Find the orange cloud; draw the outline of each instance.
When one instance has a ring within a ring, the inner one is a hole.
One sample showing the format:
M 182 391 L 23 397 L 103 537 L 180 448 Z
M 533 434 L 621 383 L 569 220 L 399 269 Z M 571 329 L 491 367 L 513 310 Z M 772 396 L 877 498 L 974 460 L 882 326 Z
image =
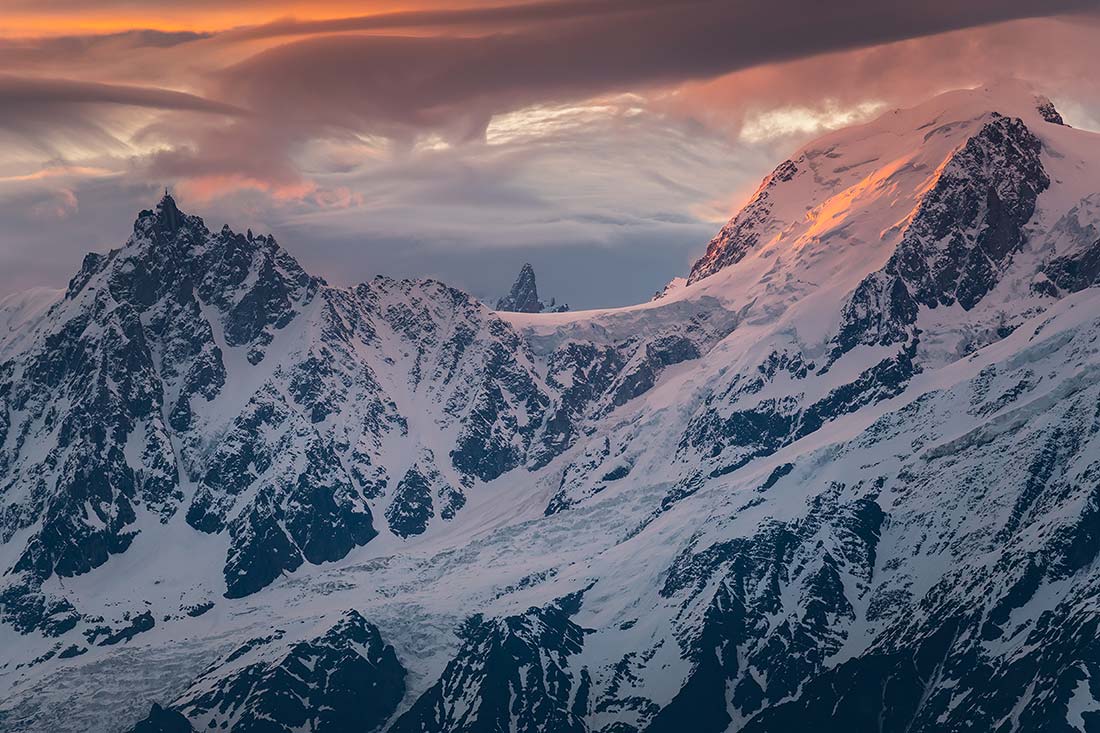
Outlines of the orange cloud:
M 222 195 L 248 190 L 263 192 L 280 201 L 304 199 L 316 191 L 316 184 L 305 181 L 290 183 L 280 183 L 238 174 L 225 174 L 221 175 L 200 175 L 182 180 L 176 187 L 183 198 L 194 201 L 207 202 Z
M 109 0 L 98 2 L 80 2 L 76 0 L 48 3 L 25 0 L 10 0 L 6 3 L 4 23 L 0 35 L 12 38 L 32 36 L 59 36 L 95 33 L 116 33 L 138 28 L 173 32 L 178 31 L 215 32 L 235 28 L 262 24 L 289 17 L 305 20 L 326 20 L 363 12 L 363 3 L 350 0 L 318 2 L 286 1 L 228 3 L 199 0 L 195 2 L 133 2 L 126 0 Z M 370 13 L 383 13 L 410 9 L 410 3 L 370 3 Z
M 47 180 L 57 178 L 89 178 L 106 177 L 118 174 L 110 169 L 98 167 L 70 165 L 58 165 L 46 167 L 29 174 L 16 175 L 0 177 L 0 183 L 21 183 Z
M 175 188 L 182 199 L 200 203 L 207 203 L 219 197 L 248 191 L 261 192 L 278 202 L 307 202 L 322 210 L 343 209 L 363 205 L 363 196 L 346 187 L 327 188 L 306 180 L 296 182 L 282 183 L 244 175 L 231 174 L 227 175 L 204 175 L 183 179 Z

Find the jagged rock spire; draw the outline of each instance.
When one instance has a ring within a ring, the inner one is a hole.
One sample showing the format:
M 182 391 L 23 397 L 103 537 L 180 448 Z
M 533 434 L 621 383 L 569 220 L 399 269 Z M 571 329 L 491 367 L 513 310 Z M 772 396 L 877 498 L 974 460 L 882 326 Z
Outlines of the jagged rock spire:
M 499 311 L 533 313 L 548 312 L 564 312 L 570 310 L 567 304 L 558 305 L 555 298 L 551 298 L 548 305 L 539 300 L 534 269 L 530 263 L 524 263 L 515 282 L 512 287 L 508 296 L 498 300 L 496 308 Z
M 510 291 L 509 295 L 499 300 L 497 304 L 497 310 L 504 311 L 532 313 L 541 312 L 544 308 L 543 302 L 539 301 L 535 273 L 533 267 L 530 263 L 524 263 L 515 282 Z
M 158 204 L 156 209 L 158 217 L 158 222 L 162 230 L 169 233 L 175 233 L 182 226 L 183 220 L 183 216 L 176 205 L 166 186 L 164 196 Z

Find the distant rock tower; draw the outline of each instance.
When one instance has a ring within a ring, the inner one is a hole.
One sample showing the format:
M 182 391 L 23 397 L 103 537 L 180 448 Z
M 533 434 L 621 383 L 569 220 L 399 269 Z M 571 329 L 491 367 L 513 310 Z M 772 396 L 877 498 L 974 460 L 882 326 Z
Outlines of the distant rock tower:
M 158 220 L 162 230 L 172 233 L 178 231 L 182 224 L 182 216 L 179 211 L 173 198 L 166 186 L 164 196 L 157 206 Z
M 567 305 L 558 306 L 553 298 L 547 306 L 539 300 L 535 273 L 533 267 L 530 263 L 524 263 L 508 295 L 497 301 L 496 310 L 511 312 L 538 313 L 546 311 L 553 312 L 563 312 L 569 310 Z

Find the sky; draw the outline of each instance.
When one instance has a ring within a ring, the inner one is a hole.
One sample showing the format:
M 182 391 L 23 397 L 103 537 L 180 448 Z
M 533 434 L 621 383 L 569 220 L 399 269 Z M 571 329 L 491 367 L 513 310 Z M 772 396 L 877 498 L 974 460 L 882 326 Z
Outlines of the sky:
M 152 206 L 168 186 L 182 210 L 203 216 L 209 227 L 270 232 L 311 271 L 338 285 L 352 285 L 377 275 L 439 278 L 490 302 L 506 291 L 524 261 L 535 265 L 541 294 L 580 309 L 643 302 L 702 253 L 708 240 L 778 162 L 812 137 L 948 90 L 1019 76 L 1052 98 L 1071 125 L 1100 128 L 1100 18 L 1100 0 L 925 0 L 918 2 L 783 0 L 391 0 L 387 2 L 253 0 L 0 0 L 0 296 L 33 286 L 63 287 L 86 253 L 122 246 L 138 211 Z

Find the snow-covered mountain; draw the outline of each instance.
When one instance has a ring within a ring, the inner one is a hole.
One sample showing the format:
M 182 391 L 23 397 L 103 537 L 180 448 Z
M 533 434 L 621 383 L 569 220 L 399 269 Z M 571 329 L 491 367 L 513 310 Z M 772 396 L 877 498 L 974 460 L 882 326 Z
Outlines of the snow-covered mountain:
M 88 258 L 63 295 L 32 294 L 0 305 L 0 728 L 13 731 L 681 731 L 1100 731 L 1100 287 L 1100 136 L 1066 127 L 1049 101 L 1011 83 L 952 93 L 815 141 L 778 166 L 682 281 L 649 303 L 615 310 L 533 314 L 496 312 L 440 282 L 378 279 L 347 289 L 311 277 L 270 237 L 211 230 L 168 198 L 139 216 L 125 247 Z

